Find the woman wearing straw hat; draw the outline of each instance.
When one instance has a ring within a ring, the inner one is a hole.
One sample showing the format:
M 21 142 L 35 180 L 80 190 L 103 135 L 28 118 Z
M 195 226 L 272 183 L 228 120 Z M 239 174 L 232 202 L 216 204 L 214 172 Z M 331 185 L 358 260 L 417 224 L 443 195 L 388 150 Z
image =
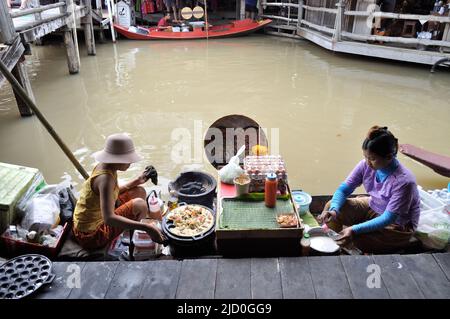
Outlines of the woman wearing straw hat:
M 117 171 L 126 171 L 132 163 L 139 161 L 141 157 L 135 152 L 134 145 L 130 137 L 125 134 L 113 134 L 106 139 L 106 145 L 104 149 L 95 153 L 94 157 L 99 164 L 95 167 L 91 176 L 83 184 L 74 213 L 74 225 L 73 232 L 77 240 L 82 247 L 88 249 L 97 249 L 105 246 L 116 237 L 125 229 L 133 229 L 145 231 L 149 234 L 153 241 L 160 243 L 166 239 L 157 227 L 139 222 L 143 218 L 147 217 L 148 209 L 145 189 L 139 186 L 148 180 L 144 173 L 119 188 L 117 180 Z

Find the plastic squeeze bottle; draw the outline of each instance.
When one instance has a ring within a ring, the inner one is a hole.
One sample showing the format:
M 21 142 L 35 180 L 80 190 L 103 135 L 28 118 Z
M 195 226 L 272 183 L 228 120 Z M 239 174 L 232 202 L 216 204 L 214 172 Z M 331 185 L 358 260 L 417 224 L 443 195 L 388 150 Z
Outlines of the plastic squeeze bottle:
M 155 196 L 151 196 L 149 203 L 149 216 L 152 220 L 153 219 L 161 221 L 162 220 L 162 216 L 160 203 L 156 197 Z
M 273 208 L 276 206 L 277 188 L 278 185 L 277 176 L 275 173 L 268 173 L 265 182 L 265 203 L 266 207 Z

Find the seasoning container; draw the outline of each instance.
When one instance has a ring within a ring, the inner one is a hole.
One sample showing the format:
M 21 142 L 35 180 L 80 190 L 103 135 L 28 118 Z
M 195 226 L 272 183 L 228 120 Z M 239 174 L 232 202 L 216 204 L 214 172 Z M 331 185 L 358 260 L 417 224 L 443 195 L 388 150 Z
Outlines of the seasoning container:
M 149 211 L 149 216 L 152 220 L 153 219 L 161 221 L 162 219 L 161 203 L 159 199 L 154 196 L 151 196 L 148 201 Z
M 177 194 L 175 190 L 171 190 L 169 194 L 168 206 L 169 212 L 177 207 L 178 207 L 178 198 Z
M 236 196 L 239 196 L 244 195 L 249 193 L 249 188 L 251 180 L 250 179 L 247 175 L 243 174 L 234 179 L 234 183 L 236 191 Z
M 276 205 L 276 201 L 278 184 L 277 177 L 275 173 L 268 173 L 265 182 L 265 205 L 270 208 L 274 208 Z
M 301 250 L 302 256 L 308 256 L 310 253 L 310 246 L 311 244 L 310 239 L 310 235 L 307 233 L 306 232 L 300 242 L 302 251 Z

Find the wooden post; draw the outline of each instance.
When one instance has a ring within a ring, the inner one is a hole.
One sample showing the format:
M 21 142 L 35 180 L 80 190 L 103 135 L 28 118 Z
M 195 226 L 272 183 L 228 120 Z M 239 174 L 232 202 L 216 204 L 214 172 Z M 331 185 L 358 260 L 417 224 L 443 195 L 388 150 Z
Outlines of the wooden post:
M 64 43 L 66 48 L 66 52 L 68 64 L 69 72 L 71 74 L 75 74 L 79 72 L 80 67 L 78 59 L 74 42 L 72 32 L 73 31 L 68 28 L 63 29 L 64 37 Z
M 107 0 L 108 17 L 109 19 L 111 31 L 112 41 L 114 44 L 116 41 L 116 39 L 115 32 L 113 24 L 114 24 L 113 15 L 113 10 L 111 0 Z
M 34 44 L 37 46 L 42 46 L 43 44 L 42 38 L 35 38 L 34 40 Z M 35 20 L 38 21 L 42 20 L 42 16 L 41 12 L 36 12 L 38 13 L 34 13 Z M 38 8 L 40 5 L 40 0 L 35 0 L 35 2 L 37 5 Z
M 100 25 L 100 29 L 98 31 L 98 38 L 100 43 L 104 43 L 106 42 L 105 37 L 104 30 Z
M 299 0 L 298 7 L 298 15 L 297 20 L 298 18 L 297 25 L 297 31 L 298 33 L 300 26 L 301 28 L 301 20 L 303 19 L 303 15 L 304 9 L 303 11 L 304 0 Z
M 17 36 L 12 19 L 9 14 L 9 12 L 6 1 L 0 1 L 0 43 L 8 44 L 8 45 L 13 43 L 13 42 Z
M 21 58 L 12 70 L 13 75 L 22 87 L 33 102 L 35 101 L 34 95 L 32 90 L 31 85 L 26 69 L 25 62 L 24 64 L 25 59 L 23 55 Z M 20 113 L 22 117 L 32 116 L 33 112 L 22 98 L 21 98 L 16 89 L 15 90 L 13 86 L 13 90 Z
M 96 55 L 95 40 L 93 29 L 92 9 L 90 0 L 86 0 L 85 3 L 88 9 L 88 13 L 87 14 L 83 19 L 83 25 L 84 29 L 85 41 L 88 53 L 88 55 Z
M 245 0 L 240 0 L 240 20 L 244 20 L 245 18 Z
M 288 17 L 287 15 L 288 18 L 289 20 L 290 19 L 291 7 L 289 4 L 288 9 Z M 288 25 L 289 26 L 290 25 L 290 21 L 288 20 L 287 26 Z M 291 1 L 292 0 L 289 0 L 288 4 L 289 3 L 290 5 Z
M 77 53 L 74 42 L 72 30 L 66 25 L 62 30 L 63 34 L 64 42 L 66 49 L 66 53 L 68 66 L 70 74 L 76 74 L 79 72 L 80 66 Z M 59 9 L 61 13 L 68 13 L 68 6 L 71 0 L 62 0 L 67 4 Z
M 263 0 L 259 0 L 258 3 L 258 16 L 260 17 L 264 14 L 263 5 Z
M 335 24 L 335 28 L 334 33 L 332 39 L 333 42 L 339 42 L 341 39 L 342 26 L 344 10 L 345 4 L 344 5 L 344 0 L 339 0 L 339 1 L 336 5 L 338 10 L 336 15 Z

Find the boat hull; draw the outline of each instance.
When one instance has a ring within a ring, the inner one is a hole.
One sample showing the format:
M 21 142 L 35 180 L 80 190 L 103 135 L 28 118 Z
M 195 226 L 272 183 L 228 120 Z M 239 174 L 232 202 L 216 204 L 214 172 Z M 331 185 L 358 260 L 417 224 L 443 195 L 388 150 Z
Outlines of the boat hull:
M 150 33 L 146 34 L 137 33 L 130 31 L 126 28 L 114 23 L 114 27 L 117 32 L 128 39 L 137 40 L 179 40 L 210 39 L 244 36 L 259 30 L 271 23 L 271 20 L 267 19 L 258 22 L 248 19 L 231 22 L 233 23 L 220 26 L 213 26 L 207 31 L 196 27 L 193 31 L 187 32 L 180 32 L 160 31 L 155 27 L 146 29 Z

